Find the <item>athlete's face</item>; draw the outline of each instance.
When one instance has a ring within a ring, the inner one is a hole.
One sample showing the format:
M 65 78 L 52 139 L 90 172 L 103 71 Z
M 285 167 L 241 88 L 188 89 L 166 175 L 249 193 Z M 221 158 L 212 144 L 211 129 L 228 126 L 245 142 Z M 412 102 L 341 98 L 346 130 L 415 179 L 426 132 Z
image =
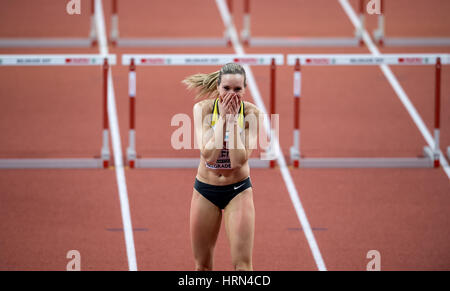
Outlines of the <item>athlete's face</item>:
M 241 100 L 244 95 L 245 91 L 244 80 L 244 76 L 240 74 L 224 74 L 226 75 L 222 75 L 221 82 L 218 86 L 219 95 L 221 99 L 222 100 L 227 94 L 234 93 L 240 96 Z

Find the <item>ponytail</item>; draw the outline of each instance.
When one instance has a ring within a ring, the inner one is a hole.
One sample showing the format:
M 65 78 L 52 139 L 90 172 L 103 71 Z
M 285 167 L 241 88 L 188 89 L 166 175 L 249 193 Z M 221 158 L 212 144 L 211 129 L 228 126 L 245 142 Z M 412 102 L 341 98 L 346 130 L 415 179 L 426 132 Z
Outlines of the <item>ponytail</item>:
M 187 85 L 188 90 L 197 89 L 198 92 L 195 98 L 198 99 L 202 98 L 206 96 L 210 98 L 215 98 L 219 97 L 218 86 L 221 81 L 222 75 L 229 74 L 240 74 L 244 76 L 244 88 L 247 85 L 246 80 L 246 74 L 244 69 L 241 65 L 234 63 L 228 63 L 221 68 L 221 70 L 208 74 L 195 74 L 188 77 L 181 82 Z
M 209 74 L 198 74 L 192 75 L 188 77 L 181 82 L 188 86 L 186 87 L 190 90 L 195 89 L 199 90 L 195 98 L 200 99 L 205 96 L 207 96 L 214 99 L 218 97 L 219 93 L 217 89 L 220 72 L 220 70 Z

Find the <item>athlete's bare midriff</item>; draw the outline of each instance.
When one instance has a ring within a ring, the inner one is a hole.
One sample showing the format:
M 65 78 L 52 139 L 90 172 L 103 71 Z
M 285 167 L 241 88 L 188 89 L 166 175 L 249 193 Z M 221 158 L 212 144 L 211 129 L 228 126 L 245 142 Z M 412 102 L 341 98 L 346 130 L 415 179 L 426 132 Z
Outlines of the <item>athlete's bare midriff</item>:
M 197 179 L 202 182 L 212 185 L 227 185 L 239 182 L 249 177 L 250 173 L 250 169 L 247 161 L 244 165 L 238 168 L 232 169 L 223 169 L 225 170 L 217 169 L 210 169 L 206 167 L 205 161 L 203 157 L 201 157 L 199 166 L 197 174 Z

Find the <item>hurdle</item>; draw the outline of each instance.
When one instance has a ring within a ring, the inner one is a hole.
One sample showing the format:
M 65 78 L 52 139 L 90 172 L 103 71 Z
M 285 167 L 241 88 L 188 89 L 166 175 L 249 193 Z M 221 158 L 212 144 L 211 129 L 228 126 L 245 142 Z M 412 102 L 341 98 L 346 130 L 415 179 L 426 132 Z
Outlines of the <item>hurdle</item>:
M 137 66 L 220 66 L 232 62 L 244 65 L 259 66 L 270 66 L 270 71 L 271 87 L 270 91 L 271 109 L 271 115 L 275 113 L 275 99 L 276 65 L 284 65 L 284 56 L 280 54 L 271 55 L 263 54 L 249 54 L 245 55 L 219 54 L 212 55 L 208 54 L 166 54 L 162 55 L 158 54 L 143 55 L 135 54 L 124 54 L 122 57 L 122 65 L 129 66 L 129 119 L 129 142 L 127 150 L 127 165 L 131 168 L 197 168 L 200 162 L 200 158 L 138 158 L 136 151 L 136 129 L 135 125 L 136 90 L 137 86 L 136 81 Z M 272 160 L 272 155 L 268 152 L 270 159 L 266 160 L 250 158 L 249 161 L 250 166 L 254 168 L 265 168 L 274 167 L 274 161 Z
M 244 45 L 256 47 L 352 47 L 363 46 L 364 43 L 362 38 L 362 34 L 364 30 L 365 17 L 364 10 L 364 0 L 359 0 L 359 15 L 361 26 L 356 29 L 353 37 L 274 37 L 255 37 L 251 36 L 251 13 L 250 0 L 244 0 L 244 5 L 243 28 L 241 32 L 241 41 Z
M 108 81 L 108 74 L 111 65 L 116 65 L 116 55 L 21 55 L 0 55 L 0 67 L 5 66 L 17 67 L 24 66 L 97 66 L 102 68 L 103 79 L 102 90 L 103 114 L 102 123 L 102 147 L 100 153 L 100 158 L 60 158 L 56 159 L 48 158 L 41 158 L 25 159 L 20 158 L 8 159 L 0 159 L 0 169 L 29 169 L 64 168 L 68 169 L 73 168 L 108 168 L 110 164 L 109 133 L 109 129 L 107 107 Z
M 331 55 L 327 54 L 319 55 L 302 55 L 292 54 L 287 57 L 288 65 L 294 66 L 294 122 L 293 145 L 290 149 L 291 162 L 296 168 L 300 167 L 323 168 L 416 168 L 439 167 L 440 148 L 439 147 L 440 125 L 441 71 L 441 64 L 450 64 L 450 55 L 426 54 L 404 54 L 400 55 L 388 54 L 378 56 L 374 56 L 369 54 L 349 55 Z M 435 66 L 436 80 L 435 79 L 434 145 L 434 149 L 426 145 L 423 149 L 423 157 L 397 158 L 308 158 L 301 155 L 300 144 L 300 120 L 301 78 L 301 70 L 302 66 L 378 66 L 381 65 L 420 66 Z
M 188 38 L 180 37 L 172 38 L 168 37 L 158 38 L 159 37 L 151 38 L 128 38 L 120 37 L 119 22 L 119 9 L 118 0 L 112 0 L 112 11 L 111 22 L 110 41 L 113 46 L 122 47 L 224 47 L 231 46 L 231 41 L 229 32 L 233 22 L 232 5 L 234 0 L 227 0 L 227 4 L 231 14 L 231 18 L 228 23 L 225 24 L 225 30 L 222 37 L 194 37 Z
M 10 38 L 0 38 L 0 48 L 64 48 L 71 47 L 75 48 L 92 47 L 97 45 L 97 33 L 95 23 L 95 0 L 91 0 L 90 4 L 90 10 L 91 14 L 90 19 L 90 28 L 89 37 L 81 38 L 77 38 L 73 37 L 69 38 L 65 37 L 52 38 L 38 37 L 32 37 L 22 38 L 18 37 Z
M 384 0 L 380 0 L 380 13 L 378 16 L 378 27 L 374 30 L 373 35 L 376 42 L 381 46 L 390 46 L 394 47 L 403 46 L 450 46 L 450 37 L 387 37 L 385 34 L 385 25 L 386 27 L 385 18 L 385 12 L 386 8 L 385 5 Z

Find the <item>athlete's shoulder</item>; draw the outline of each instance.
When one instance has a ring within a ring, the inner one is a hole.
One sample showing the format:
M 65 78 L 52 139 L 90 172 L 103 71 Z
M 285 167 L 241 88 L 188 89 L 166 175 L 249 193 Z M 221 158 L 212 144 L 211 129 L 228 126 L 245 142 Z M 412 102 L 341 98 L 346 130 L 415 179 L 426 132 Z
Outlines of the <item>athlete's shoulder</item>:
M 195 111 L 200 112 L 211 112 L 213 108 L 214 103 L 214 99 L 205 99 L 194 104 L 194 113 Z
M 245 115 L 254 114 L 257 116 L 259 116 L 261 112 L 259 108 L 257 106 L 250 102 L 246 101 L 244 101 L 244 109 L 245 107 L 244 113 Z

